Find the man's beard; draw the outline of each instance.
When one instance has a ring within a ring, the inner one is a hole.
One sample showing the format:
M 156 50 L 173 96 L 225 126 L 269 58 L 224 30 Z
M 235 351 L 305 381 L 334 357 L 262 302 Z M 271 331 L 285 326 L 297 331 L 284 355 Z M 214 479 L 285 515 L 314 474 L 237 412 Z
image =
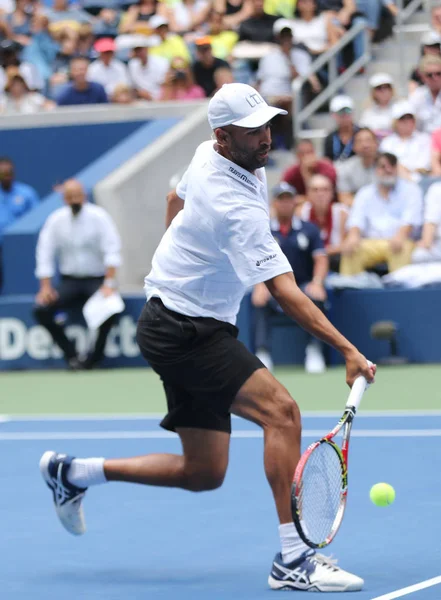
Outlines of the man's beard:
M 253 173 L 257 169 L 263 167 L 267 164 L 268 160 L 268 156 L 264 157 L 259 157 L 257 152 L 264 152 L 269 149 L 269 147 L 260 149 L 252 154 L 248 151 L 242 149 L 236 145 L 232 149 L 231 147 L 230 153 L 233 160 L 237 165 Z

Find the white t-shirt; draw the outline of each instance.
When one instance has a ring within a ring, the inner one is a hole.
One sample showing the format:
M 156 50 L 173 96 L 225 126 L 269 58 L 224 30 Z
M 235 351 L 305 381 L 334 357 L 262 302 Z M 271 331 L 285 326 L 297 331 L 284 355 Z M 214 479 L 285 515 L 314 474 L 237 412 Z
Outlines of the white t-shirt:
M 423 132 L 415 131 L 410 137 L 405 139 L 401 138 L 395 133 L 387 137 L 380 143 L 380 152 L 388 152 L 394 154 L 402 165 L 413 172 L 419 169 L 431 170 L 431 136 Z
M 214 142 L 208 141 L 199 146 L 189 167 L 177 187 L 177 195 L 185 201 L 184 209 L 179 212 L 164 235 L 153 257 L 151 271 L 144 281 L 147 300 L 154 296 L 159 297 L 167 308 L 188 316 L 199 317 L 211 317 L 234 324 L 245 292 L 254 285 L 293 270 L 271 233 L 270 226 L 265 169 L 261 168 L 252 174 L 218 154 L 213 147 Z
M 373 239 L 391 239 L 402 226 L 409 225 L 417 228 L 422 224 L 423 208 L 423 199 L 420 187 L 416 184 L 399 178 L 395 187 L 391 191 L 387 200 L 380 195 L 376 183 L 364 187 L 356 194 L 347 223 L 347 231 L 353 227 L 359 228 L 363 237 Z
M 169 67 L 169 61 L 162 57 L 154 55 L 149 55 L 145 66 L 138 57 L 130 60 L 128 64 L 129 72 L 135 88 L 149 92 L 154 99 L 159 99 L 161 94 L 161 87 L 164 83 Z
M 182 2 L 175 3 L 172 8 L 176 24 L 180 32 L 181 31 L 191 31 L 191 24 L 193 16 L 197 14 L 206 7 L 208 3 L 207 0 L 196 0 L 193 5 L 187 5 Z
M 418 129 L 430 134 L 436 129 L 441 127 L 441 91 L 437 96 L 435 101 L 429 89 L 425 86 L 419 86 L 409 97 L 409 101 L 415 113 L 417 121 Z
M 310 50 L 314 52 L 323 52 L 328 44 L 327 19 L 326 14 L 323 13 L 315 17 L 310 21 L 306 21 L 298 18 L 289 20 L 289 25 L 292 30 L 295 43 L 298 44 L 302 43 Z
M 300 76 L 304 76 L 308 73 L 312 60 L 311 56 L 304 50 L 292 48 L 290 60 L 279 48 L 260 59 L 257 75 L 257 78 L 260 82 L 260 93 L 266 98 L 278 96 L 292 96 L 291 84 L 292 80 L 291 65 L 295 67 Z
M 360 126 L 370 128 L 378 134 L 382 135 L 392 132 L 393 117 L 392 113 L 395 102 L 391 102 L 390 104 L 384 107 L 374 103 L 372 106 L 364 110 L 359 121 Z
M 115 88 L 118 84 L 130 85 L 130 80 L 127 68 L 122 61 L 113 58 L 107 67 L 99 58 L 88 67 L 87 76 L 88 81 L 99 83 L 104 87 L 108 95 L 112 95 Z

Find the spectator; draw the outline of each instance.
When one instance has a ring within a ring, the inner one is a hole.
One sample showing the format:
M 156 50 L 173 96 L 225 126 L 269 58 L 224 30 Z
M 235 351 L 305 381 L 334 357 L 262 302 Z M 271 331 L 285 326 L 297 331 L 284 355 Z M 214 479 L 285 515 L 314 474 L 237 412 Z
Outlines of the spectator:
M 242 41 L 259 42 L 274 42 L 273 26 L 278 17 L 265 13 L 264 8 L 264 0 L 250 0 L 252 7 L 252 14 L 249 18 L 242 22 L 239 28 L 239 39 Z
M 340 202 L 347 206 L 352 206 L 355 194 L 364 186 L 373 183 L 375 178 L 375 164 L 378 147 L 377 139 L 373 131 L 367 128 L 361 128 L 355 133 L 354 140 L 354 149 L 355 155 L 347 160 L 337 165 L 337 188 Z
M 398 172 L 400 177 L 418 182 L 420 181 L 421 177 L 429 174 L 431 170 L 431 138 L 429 134 L 417 131 L 415 117 L 413 110 L 408 101 L 401 101 L 395 105 L 393 110 L 394 124 L 394 133 L 384 139 L 380 146 L 380 151 L 394 154 L 398 159 L 399 167 Z
M 182 59 L 176 59 L 171 63 L 171 68 L 168 74 L 162 89 L 162 93 L 161 100 L 168 101 L 181 101 L 196 100 L 205 98 L 205 92 L 201 87 L 195 84 L 191 70 Z
M 34 8 L 34 3 L 27 0 L 16 0 L 15 11 L 8 15 L 6 20 L 9 25 L 13 35 L 14 40 L 24 46 L 30 43 L 31 39 L 31 19 Z
M 114 40 L 110 38 L 100 38 L 94 45 L 95 51 L 99 53 L 99 58 L 89 65 L 87 75 L 88 80 L 102 85 L 109 96 L 113 93 L 113 91 L 118 84 L 122 84 L 129 85 L 130 81 L 129 75 L 126 67 L 123 62 L 114 57 L 116 46 Z
M 162 87 L 165 83 L 170 64 L 168 60 L 160 56 L 152 55 L 148 52 L 149 40 L 147 39 L 142 46 L 141 41 L 135 42 L 138 44 L 134 49 L 134 57 L 128 62 L 128 67 L 131 79 L 139 97 L 148 101 L 156 101 L 160 99 L 162 92 Z
M 393 271 L 409 263 L 414 245 L 412 238 L 422 223 L 422 194 L 419 186 L 414 183 L 398 178 L 398 162 L 396 157 L 388 153 L 380 153 L 377 158 L 376 171 L 376 183 L 363 187 L 357 194 L 347 224 L 348 234 L 343 243 L 340 273 L 344 275 L 353 275 L 387 261 L 389 271 Z
M 421 239 L 417 243 L 414 251 L 412 255 L 412 263 L 420 263 L 441 261 L 441 182 L 436 182 L 429 187 L 425 199 L 424 222 Z
M 103 357 L 106 338 L 116 318 L 112 316 L 99 328 L 95 348 L 89 357 L 83 362 L 79 360 L 74 344 L 67 338 L 62 326 L 55 321 L 57 312 L 82 306 L 99 288 L 104 296 L 110 296 L 116 289 L 116 272 L 121 263 L 121 246 L 119 236 L 112 220 L 103 208 L 86 202 L 85 192 L 80 182 L 70 179 L 62 186 L 65 206 L 57 210 L 49 216 L 40 233 L 36 251 L 36 275 L 40 282 L 40 289 L 36 297 L 34 315 L 37 321 L 48 330 L 62 351 L 69 369 L 94 368 Z M 57 260 L 61 277 L 61 281 L 57 289 L 53 288 L 51 281 L 55 274 Z
M 44 8 L 43 13 L 49 18 L 49 28 L 52 34 L 60 33 L 64 30 L 69 29 L 74 31 L 78 31 L 82 23 L 93 23 L 93 17 L 83 9 L 70 6 L 67 0 L 53 0 L 52 8 Z
M 354 155 L 353 142 L 355 133 L 358 129 L 353 120 L 353 111 L 354 105 L 353 100 L 348 96 L 340 95 L 334 97 L 330 103 L 330 110 L 338 128 L 326 136 L 324 143 L 324 154 L 330 161 L 344 161 Z
M 7 67 L 17 67 L 25 80 L 30 90 L 34 91 L 41 90 L 44 86 L 44 82 L 35 65 L 25 61 L 21 61 L 19 57 L 21 49 L 21 46 L 15 42 L 10 40 L 5 40 L 0 43 L 0 93 L 2 93 L 7 82 L 6 71 Z
M 357 11 L 363 13 L 367 20 L 367 24 L 371 40 L 377 41 L 374 38 L 379 26 L 383 7 L 385 7 L 392 16 L 396 16 L 397 12 L 397 8 L 394 0 L 356 0 L 356 5 Z
M 7 70 L 8 80 L 5 89 L 5 95 L 0 100 L 0 114 L 4 115 L 15 114 L 31 114 L 51 109 L 55 107 L 54 103 L 48 100 L 41 94 L 37 92 L 31 92 L 28 87 L 25 80 L 16 67 L 12 67 Z
M 190 53 L 186 44 L 181 36 L 169 32 L 169 22 L 167 18 L 159 15 L 155 15 L 149 19 L 149 24 L 154 32 L 154 34 L 158 36 L 160 40 L 159 44 L 151 48 L 150 54 L 153 55 L 159 56 L 166 59 L 170 62 L 176 58 L 182 58 L 188 65 L 191 61 Z
M 32 209 L 39 203 L 39 198 L 37 192 L 30 186 L 15 180 L 14 165 L 11 159 L 6 157 L 0 157 L 0 291 L 2 286 L 2 237 L 6 228 Z
M 70 65 L 70 72 L 71 82 L 62 90 L 57 99 L 57 104 L 61 106 L 87 104 L 99 104 L 108 102 L 107 96 L 104 87 L 98 83 L 87 81 L 87 75 L 89 63 L 88 59 L 80 57 L 72 59 Z
M 53 38 L 50 33 L 48 28 L 49 22 L 48 18 L 44 15 L 40 13 L 35 13 L 32 19 L 31 26 L 32 39 L 27 47 L 23 49 L 22 56 L 23 61 L 35 66 L 38 72 L 39 77 L 46 85 L 52 74 L 53 65 L 59 49 L 59 44 Z
M 271 223 L 272 232 L 286 256 L 295 274 L 297 283 L 322 311 L 324 309 L 327 296 L 324 284 L 328 271 L 328 261 L 320 235 L 319 229 L 313 224 L 294 217 L 296 206 L 296 190 L 287 183 L 283 182 L 273 190 L 273 203 L 275 218 Z M 272 314 L 283 314 L 282 310 L 275 299 L 271 296 L 265 284 L 258 284 L 254 289 L 252 295 L 252 303 L 255 308 L 255 344 L 256 354 L 268 369 L 272 370 L 271 346 L 270 341 L 271 325 L 270 318 Z M 321 345 L 318 341 L 313 340 L 308 343 L 305 356 L 305 370 L 310 373 L 323 373 L 326 367 Z
M 322 240 L 329 260 L 330 270 L 339 272 L 341 250 L 342 244 L 345 237 L 345 229 L 349 211 L 346 206 L 338 202 L 333 202 L 334 192 L 333 182 L 329 178 L 324 175 L 315 175 L 308 181 L 307 194 L 307 201 L 301 206 L 300 219 L 313 223 L 319 228 Z
M 419 67 L 424 85 L 417 88 L 409 98 L 409 101 L 416 116 L 418 128 L 422 131 L 431 133 L 436 129 L 441 126 L 441 57 L 434 55 L 426 55 L 421 59 Z
M 335 26 L 332 22 L 332 15 L 327 12 L 320 12 L 317 0 L 297 0 L 294 20 L 290 21 L 296 43 L 304 45 L 313 56 L 318 55 L 324 52 L 337 42 L 337 31 Z
M 432 29 L 440 35 L 441 35 L 441 3 L 439 2 L 435 2 L 437 3 L 432 3 L 431 12 L 431 25 Z
M 214 56 L 221 59 L 228 60 L 239 38 L 237 32 L 225 29 L 224 15 L 213 10 L 212 9 L 208 23 L 208 35 L 210 36 L 211 44 Z
M 50 88 L 50 96 L 53 98 L 57 98 L 59 94 L 65 87 L 69 81 L 70 75 L 71 61 L 77 56 L 77 45 L 75 37 L 63 35 L 60 40 L 60 45 L 52 65 L 52 73 L 49 80 Z
M 231 30 L 236 30 L 242 22 L 253 16 L 253 5 L 251 0 L 214 0 L 214 10 L 218 13 L 224 15 L 223 23 L 225 27 Z M 288 17 L 292 15 L 293 11 L 292 10 L 290 15 L 283 15 Z
M 312 140 L 301 139 L 297 142 L 296 149 L 296 155 L 297 163 L 288 168 L 283 174 L 282 179 L 296 189 L 296 202 L 298 206 L 306 200 L 306 192 L 309 181 L 314 175 L 319 174 L 326 176 L 332 183 L 335 198 L 336 171 L 332 163 L 327 159 L 318 159 Z
M 361 22 L 366 24 L 365 18 L 358 12 L 355 0 L 318 0 L 320 11 L 330 11 L 329 14 L 332 19 L 332 25 L 336 30 L 335 34 L 337 40 L 347 30 Z M 366 51 L 364 37 L 361 32 L 354 40 L 352 46 L 353 56 L 350 57 L 351 62 L 360 58 Z M 373 0 L 367 0 L 370 2 Z
M 136 95 L 134 89 L 128 85 L 122 84 L 118 84 L 115 88 L 111 97 L 111 101 L 113 104 L 134 105 L 144 104 L 144 101 L 136 99 Z
M 220 67 L 215 71 L 213 76 L 216 88 L 213 94 L 221 88 L 225 84 L 230 83 L 234 83 L 234 77 L 230 67 Z
M 371 91 L 371 105 L 363 111 L 360 121 L 360 126 L 369 128 L 374 131 L 378 138 L 382 138 L 391 133 L 393 117 L 392 112 L 394 104 L 394 83 L 392 77 L 386 73 L 377 73 L 370 78 L 369 83 Z
M 208 19 L 211 8 L 211 2 L 207 0 L 181 0 L 181 2 L 175 4 L 169 8 L 168 17 L 171 31 L 183 35 L 192 32 L 200 31 L 201 27 Z
M 119 25 L 121 20 L 121 16 L 120 12 L 110 7 L 105 7 L 100 10 L 94 21 L 92 31 L 95 36 L 101 38 L 107 38 L 105 37 L 115 38 L 118 34 Z
M 441 56 L 441 35 L 435 31 L 427 31 L 422 35 L 421 42 L 421 57 L 428 55 L 432 55 Z M 409 84 L 409 94 L 411 94 L 420 86 L 424 85 L 424 83 L 418 65 L 411 73 Z
M 208 37 L 203 37 L 196 40 L 196 60 L 193 65 L 193 73 L 196 83 L 203 88 L 207 97 L 211 96 L 215 92 L 216 86 L 214 79 L 214 72 L 221 67 L 230 68 L 228 63 L 221 59 L 214 57 L 212 50 L 210 38 Z
M 149 22 L 150 18 L 157 14 L 166 17 L 167 7 L 165 2 L 158 2 L 158 0 L 138 0 L 140 1 L 131 5 L 122 17 L 119 28 L 119 33 L 126 34 L 133 34 L 150 35 L 152 29 Z

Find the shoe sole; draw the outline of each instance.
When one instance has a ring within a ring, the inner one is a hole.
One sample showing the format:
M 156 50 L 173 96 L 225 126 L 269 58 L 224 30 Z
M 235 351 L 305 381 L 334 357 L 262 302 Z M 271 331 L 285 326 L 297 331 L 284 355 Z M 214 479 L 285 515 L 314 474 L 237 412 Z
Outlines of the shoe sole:
M 275 579 L 270 575 L 268 579 L 268 584 L 272 590 L 287 591 L 294 591 L 317 592 L 325 593 L 340 592 L 348 592 L 361 591 L 362 587 L 354 584 L 350 584 L 343 588 L 337 588 L 334 586 L 323 586 L 317 587 L 315 584 L 308 588 L 304 588 L 296 587 L 288 582 Z

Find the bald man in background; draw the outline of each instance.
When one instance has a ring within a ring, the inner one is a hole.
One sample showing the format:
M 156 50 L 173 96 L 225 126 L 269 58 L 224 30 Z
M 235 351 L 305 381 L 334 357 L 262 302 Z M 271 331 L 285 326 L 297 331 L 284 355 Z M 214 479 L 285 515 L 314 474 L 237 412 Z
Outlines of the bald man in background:
M 106 339 L 116 317 L 110 317 L 99 329 L 94 349 L 85 360 L 80 360 L 73 342 L 67 338 L 63 326 L 56 317 L 61 312 L 76 308 L 81 309 L 85 303 L 99 288 L 105 297 L 115 292 L 117 286 L 116 277 L 117 269 L 121 264 L 121 244 L 119 235 L 111 218 L 103 208 L 87 202 L 85 190 L 79 181 L 72 179 L 65 182 L 62 188 L 64 206 L 53 212 L 46 221 L 39 235 L 36 252 L 36 276 L 40 281 L 40 289 L 36 297 L 36 302 L 33 313 L 36 320 L 49 331 L 54 341 L 61 348 L 69 370 L 91 369 L 98 365 L 103 356 Z M 53 287 L 52 280 L 56 272 L 56 263 L 61 276 L 57 288 Z

